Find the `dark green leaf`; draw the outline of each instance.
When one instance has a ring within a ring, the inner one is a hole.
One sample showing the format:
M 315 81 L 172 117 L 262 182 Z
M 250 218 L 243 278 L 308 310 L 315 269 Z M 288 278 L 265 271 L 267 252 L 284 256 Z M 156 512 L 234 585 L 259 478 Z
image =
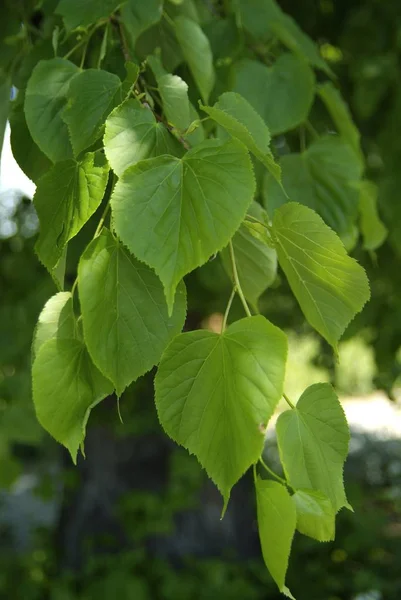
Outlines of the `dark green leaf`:
M 160 0 L 149 0 L 143 1 L 133 0 L 129 0 L 121 6 L 121 18 L 131 42 L 133 48 L 139 35 L 161 19 L 163 2 Z
M 86 27 L 103 18 L 107 17 L 116 10 L 118 6 L 122 3 L 121 0 L 60 0 L 56 12 L 62 16 L 67 30 L 74 29 L 78 27 Z

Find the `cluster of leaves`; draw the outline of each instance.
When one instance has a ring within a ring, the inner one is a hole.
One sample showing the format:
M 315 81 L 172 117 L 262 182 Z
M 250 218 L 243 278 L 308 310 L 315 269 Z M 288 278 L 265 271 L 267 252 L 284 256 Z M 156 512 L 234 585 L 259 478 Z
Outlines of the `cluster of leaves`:
M 375 184 L 363 178 L 365 167 L 357 130 L 317 46 L 273 0 L 239 0 L 223 4 L 188 0 L 116 1 L 28 2 L 21 14 L 10 4 L 9 10 L 19 28 L 4 39 L 13 52 L 4 65 L 4 86 L 16 85 L 19 93 L 11 108 L 11 142 L 18 164 L 37 185 L 34 201 L 41 228 L 35 251 L 60 290 L 46 304 L 37 323 L 33 346 L 33 396 L 38 420 L 53 437 L 68 448 L 74 461 L 83 445 L 89 413 L 97 403 L 114 392 L 119 397 L 132 382 L 158 364 L 155 400 L 161 425 L 174 440 L 195 454 L 224 497 L 224 513 L 231 489 L 248 468 L 254 468 L 260 538 L 265 562 L 280 590 L 291 595 L 284 583 L 294 530 L 322 541 L 333 539 L 335 514 L 347 504 L 342 476 L 350 435 L 337 395 L 327 383 L 309 387 L 295 406 L 283 393 L 287 348 L 286 334 L 258 313 L 258 299 L 275 280 L 278 263 L 309 324 L 337 351 L 337 344 L 349 323 L 370 297 L 365 270 L 346 253 L 362 233 L 365 249 L 376 250 L 387 235 L 377 213 Z M 220 333 L 202 330 L 181 333 L 186 317 L 186 293 L 183 278 L 217 253 L 233 285 Z M 277 433 L 285 479 L 278 478 L 261 459 L 266 426 L 283 395 L 291 408 L 278 418 Z M 77 277 L 70 292 L 64 289 L 66 259 L 70 241 L 95 220 L 94 236 L 76 264 Z M 318 135 L 308 118 L 314 101 L 323 103 L 337 131 Z M 227 326 L 233 295 L 240 297 L 246 317 Z M 264 479 L 256 472 L 259 463 L 274 479 Z

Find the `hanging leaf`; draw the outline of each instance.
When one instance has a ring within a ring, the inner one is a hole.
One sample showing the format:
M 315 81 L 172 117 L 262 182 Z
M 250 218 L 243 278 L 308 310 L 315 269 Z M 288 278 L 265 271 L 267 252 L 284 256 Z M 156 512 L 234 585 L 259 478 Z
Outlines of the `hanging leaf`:
M 314 97 L 314 74 L 306 62 L 289 53 L 283 53 L 270 68 L 256 61 L 245 59 L 236 64 L 235 71 L 235 82 L 234 89 L 248 101 L 265 122 L 272 135 L 276 135 L 293 129 L 301 124 L 306 120 L 311 108 Z
M 277 437 L 280 455 L 287 478 L 291 486 L 297 489 L 312 489 L 323 493 L 329 498 L 335 512 L 344 506 L 349 507 L 345 494 L 343 480 L 343 467 L 347 456 L 350 435 L 345 415 L 341 405 L 331 385 L 326 383 L 311 385 L 301 396 L 295 408 L 284 412 L 279 416 L 276 426 Z
M 281 592 L 289 598 L 294 598 L 285 584 L 285 580 L 292 543 L 296 525 L 296 510 L 293 502 L 286 488 L 278 483 L 257 477 L 255 482 L 257 505 L 257 513 L 259 534 L 264 561 L 266 566 Z
M 56 13 L 62 16 L 67 30 L 74 29 L 78 27 L 86 27 L 99 20 L 107 17 L 115 11 L 121 3 L 121 0 L 60 0 L 56 9 Z
M 180 15 L 175 20 L 175 32 L 184 57 L 190 69 L 201 95 L 203 101 L 207 103 L 215 83 L 215 74 L 213 64 L 213 58 L 209 41 L 197 22 Z
M 79 294 L 82 312 L 85 340 L 94 363 L 113 383 L 119 396 L 130 383 L 158 363 L 163 351 L 172 338 L 180 332 L 184 323 L 186 312 L 186 301 L 185 286 L 181 283 L 176 293 L 173 314 L 169 319 L 162 284 L 150 268 L 136 260 L 108 230 L 103 230 L 102 234 L 90 243 L 81 258 L 78 273 Z
M 40 259 L 50 272 L 55 267 L 62 256 L 63 250 L 69 240 L 75 236 L 94 213 L 101 203 L 106 187 L 108 179 L 109 167 L 102 157 L 88 152 L 80 162 L 73 160 L 64 161 L 56 165 L 41 178 L 33 199 L 40 223 L 40 234 L 35 248 Z M 99 158 L 100 165 L 96 166 Z
M 357 218 L 359 199 L 359 186 L 363 167 L 357 155 L 349 145 L 337 136 L 326 136 L 312 143 L 304 153 L 286 155 L 280 160 L 283 186 L 291 200 L 308 206 L 320 214 L 324 221 L 345 239 Z M 272 179 L 266 179 L 267 195 L 280 192 Z
M 40 314 L 35 332 L 33 346 L 33 353 L 35 357 L 45 342 L 54 338 L 61 339 L 76 338 L 76 326 L 73 309 L 72 297 L 70 292 L 59 292 L 48 300 Z
M 52 338 L 45 342 L 40 348 L 34 362 L 32 371 L 33 381 L 33 396 L 37 417 L 42 426 L 60 443 L 67 447 L 75 464 L 78 450 L 84 439 L 86 426 L 91 409 L 104 398 L 114 392 L 111 383 L 101 375 L 92 362 L 83 343 L 76 339 L 64 339 Z
M 356 261 L 348 256 L 339 238 L 322 220 L 315 212 L 304 206 L 294 203 L 289 203 L 276 210 L 273 221 L 273 228 L 278 259 L 281 266 L 307 320 L 333 347 L 337 353 L 337 343 L 351 320 L 363 307 L 370 297 L 369 284 L 365 271 Z
M 112 112 L 106 122 L 104 145 L 106 156 L 114 172 L 120 177 L 126 169 L 143 159 L 168 154 L 179 156 L 183 153 L 183 148 L 162 123 L 157 122 L 151 110 L 147 109 L 135 100 L 129 100 Z
M 326 106 L 339 132 L 344 140 L 347 141 L 357 154 L 361 161 L 363 161 L 363 156 L 360 147 L 360 134 L 356 126 L 353 121 L 350 111 L 339 90 L 334 87 L 333 83 L 329 82 L 325 82 L 324 84 L 320 84 L 317 88 L 318 93 Z
M 311 490 L 297 490 L 291 498 L 295 504 L 297 516 L 297 530 L 301 533 L 322 542 L 334 540 L 335 532 L 335 512 L 329 498 L 320 492 Z
M 88 69 L 76 76 L 71 82 L 67 96 L 68 104 L 63 114 L 63 118 L 69 128 L 74 155 L 77 156 L 101 137 L 106 119 L 111 110 L 123 102 L 124 96 L 121 82 L 118 76 L 99 69 Z
M 250 158 L 243 145 L 233 141 L 222 144 L 217 140 L 208 140 L 187 152 L 182 159 L 164 156 L 140 162 L 127 170 L 116 185 L 111 201 L 114 228 L 122 241 L 137 258 L 155 269 L 163 284 L 170 313 L 173 305 L 176 286 L 183 276 L 207 261 L 210 256 L 224 247 L 240 225 L 251 202 L 255 188 Z
M 11 134 L 10 139 L 13 156 L 21 169 L 29 179 L 36 183 L 43 174 L 51 168 L 52 164 L 45 154 L 43 154 L 32 138 L 27 126 L 23 106 L 23 98 L 21 98 L 19 93 L 17 99 L 13 102 L 9 117 L 10 121 Z
M 62 117 L 66 104 L 66 99 L 70 83 L 80 71 L 78 67 L 69 61 L 61 58 L 54 58 L 50 60 L 42 60 L 36 65 L 28 82 L 25 98 L 25 114 L 28 127 L 34 141 L 49 159 L 53 162 L 62 161 L 73 157 L 73 153 L 67 126 Z
M 156 406 L 161 424 L 170 437 L 196 455 L 199 461 L 222 493 L 226 505 L 230 495 L 231 488 L 260 455 L 264 444 L 264 437 L 260 426 L 267 424 L 281 396 L 287 351 L 287 346 L 285 334 L 260 315 L 243 319 L 234 323 L 221 335 L 207 331 L 196 331 L 179 335 L 171 343 L 163 355 L 155 380 Z
M 261 161 L 277 180 L 281 180 L 281 173 L 280 168 L 275 161 L 270 149 L 270 133 L 268 128 L 262 119 L 248 102 L 239 94 L 232 92 L 227 92 L 221 95 L 217 103 L 212 107 L 201 105 L 201 109 L 205 112 L 220 125 L 234 138 L 242 142 L 255 157 Z
M 246 298 L 257 311 L 258 300 L 261 295 L 275 280 L 277 268 L 277 256 L 275 251 L 269 244 L 266 228 L 262 228 L 257 238 L 248 228 L 244 222 L 235 234 L 232 241 L 238 274 L 242 289 Z M 263 223 L 267 219 L 267 215 L 261 206 L 257 203 L 253 202 L 248 210 L 248 214 L 256 218 Z M 232 269 L 229 249 L 225 248 L 221 253 L 223 263 L 225 270 L 232 279 Z
M 377 210 L 378 187 L 371 181 L 366 180 L 361 182 L 359 207 L 360 217 L 360 227 L 364 242 L 364 248 L 373 251 L 380 247 L 384 242 L 387 237 L 387 229 L 381 220 Z

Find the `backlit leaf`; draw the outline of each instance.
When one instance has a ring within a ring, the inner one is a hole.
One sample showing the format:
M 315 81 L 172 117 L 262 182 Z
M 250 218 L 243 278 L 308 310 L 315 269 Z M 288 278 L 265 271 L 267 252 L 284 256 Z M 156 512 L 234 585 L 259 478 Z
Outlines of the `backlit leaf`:
M 79 266 L 78 281 L 85 340 L 92 358 L 97 366 L 114 384 L 117 394 L 121 394 L 127 385 L 158 363 L 163 351 L 172 338 L 182 330 L 186 312 L 186 298 L 184 285 L 180 284 L 176 294 L 173 314 L 169 319 L 162 284 L 151 269 L 134 258 L 108 230 L 103 230 L 102 234 L 90 243 L 81 258 Z
M 267 424 L 281 396 L 287 351 L 287 346 L 285 334 L 260 315 L 242 319 L 229 326 L 222 335 L 200 330 L 179 335 L 173 340 L 164 353 L 155 379 L 156 405 L 160 421 L 169 436 L 196 456 L 220 490 L 227 505 L 232 487 L 249 467 L 260 456 L 264 443 L 263 426 Z
M 34 355 L 37 355 L 42 345 L 47 341 L 53 338 L 63 339 L 76 337 L 76 326 L 73 309 L 72 297 L 70 292 L 59 292 L 48 300 L 40 314 L 35 332 L 33 348 Z
M 105 153 L 112 168 L 119 177 L 123 174 L 126 169 L 143 159 L 168 154 L 180 156 L 183 152 L 183 148 L 162 123 L 157 122 L 151 110 L 142 106 L 137 100 L 130 99 L 113 111 L 106 122 L 104 141 Z
M 323 542 L 334 540 L 335 532 L 335 512 L 329 498 L 320 492 L 311 490 L 297 490 L 291 498 L 295 504 L 297 515 L 297 530 L 303 534 Z
M 375 250 L 381 246 L 387 237 L 387 229 L 381 220 L 377 210 L 378 188 L 372 181 L 365 180 L 361 183 L 359 208 L 360 216 L 360 227 L 364 242 L 364 248 L 371 251 Z
M 227 92 L 221 95 L 217 103 L 212 107 L 205 106 L 201 105 L 202 110 L 205 112 L 228 132 L 232 137 L 237 139 L 243 143 L 266 167 L 270 171 L 276 179 L 280 180 L 280 167 L 276 164 L 270 149 L 270 132 L 263 120 L 248 102 L 239 94 L 232 92 Z
M 341 405 L 331 385 L 326 383 L 311 385 L 302 395 L 296 405 L 295 409 L 287 410 L 279 416 L 276 426 L 277 437 L 281 460 L 290 485 L 296 489 L 312 489 L 323 493 L 329 498 L 335 512 L 344 506 L 349 506 L 345 494 L 343 480 L 343 466 L 348 453 L 348 448 L 350 435 L 345 415 Z
M 263 480 L 258 477 L 255 482 L 257 505 L 258 528 L 264 561 L 279 590 L 291 599 L 291 593 L 285 585 L 285 580 L 292 543 L 296 525 L 296 510 L 293 502 L 286 488 L 279 483 L 268 480 Z
M 284 205 L 275 212 L 273 222 L 275 242 L 279 263 L 282 268 L 308 322 L 337 350 L 337 343 L 350 321 L 363 307 L 370 297 L 369 284 L 365 271 L 355 260 L 348 256 L 339 238 L 322 220 L 315 212 L 304 206 L 294 203 L 289 203 Z
M 223 144 L 216 140 L 208 140 L 187 152 L 182 159 L 164 156 L 140 162 L 127 170 L 117 183 L 111 201 L 114 227 L 119 237 L 135 256 L 155 269 L 163 283 L 170 313 L 173 305 L 176 286 L 183 276 L 207 261 L 210 256 L 224 247 L 240 225 L 251 202 L 255 188 L 250 158 L 242 144 L 232 141 Z
M 104 398 L 113 392 L 112 384 L 106 379 L 101 374 L 93 364 L 83 342 L 77 339 L 62 339 L 52 338 L 44 343 L 40 348 L 34 362 L 32 371 L 33 381 L 33 396 L 37 417 L 42 426 L 60 443 L 67 447 L 74 462 L 76 462 L 77 452 L 84 439 L 86 426 L 91 409 Z

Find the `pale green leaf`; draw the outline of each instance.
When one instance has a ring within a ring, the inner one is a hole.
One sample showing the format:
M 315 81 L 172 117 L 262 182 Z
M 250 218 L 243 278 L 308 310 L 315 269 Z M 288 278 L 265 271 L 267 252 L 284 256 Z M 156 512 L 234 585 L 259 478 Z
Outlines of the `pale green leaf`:
M 76 235 L 100 205 L 107 185 L 109 169 L 108 165 L 104 163 L 96 167 L 95 153 L 87 153 L 82 161 L 68 160 L 57 164 L 40 179 L 33 199 L 40 223 L 40 232 L 36 247 L 39 258 L 49 271 L 56 266 L 68 241 Z
M 103 18 L 107 17 L 116 10 L 119 5 L 122 4 L 122 0 L 60 0 L 55 12 L 62 16 L 67 30 L 74 29 L 78 27 L 86 27 Z
M 33 347 L 33 352 L 36 357 L 42 345 L 47 341 L 53 338 L 63 339 L 76 337 L 76 326 L 73 309 L 72 297 L 70 292 L 59 292 L 48 300 L 39 316 L 35 331 Z
M 343 479 L 343 467 L 347 456 L 350 435 L 345 415 L 341 405 L 331 385 L 327 383 L 313 384 L 302 394 L 295 408 L 284 412 L 279 416 L 276 426 L 277 437 L 281 460 L 290 485 L 296 489 L 310 489 L 322 492 L 329 498 L 335 512 L 344 506 L 349 506 L 345 495 Z
M 90 146 L 101 136 L 106 119 L 112 109 L 119 105 L 123 100 L 120 80 L 118 76 L 100 69 L 87 69 L 75 77 L 71 82 L 67 96 L 67 106 L 62 116 L 69 128 L 74 155 L 78 156 L 81 152 Z
M 155 399 L 160 422 L 169 436 L 196 456 L 223 495 L 226 505 L 230 495 L 231 488 L 251 465 L 258 460 L 264 445 L 263 428 L 270 419 L 281 396 L 287 351 L 286 335 L 261 315 L 240 320 L 229 326 L 222 335 L 200 330 L 179 335 L 170 344 L 163 355 L 155 380 Z
M 335 534 L 335 512 L 329 498 L 321 492 L 312 490 L 297 490 L 291 498 L 295 504 L 297 516 L 297 530 L 301 533 L 322 542 L 334 540 Z
M 261 295 L 273 282 L 276 276 L 277 266 L 277 256 L 275 250 L 269 246 L 269 242 L 266 229 L 256 238 L 243 223 L 232 239 L 233 246 L 238 274 L 242 289 L 246 298 L 257 311 L 258 300 Z M 262 222 L 266 219 L 266 214 L 262 207 L 254 201 L 248 210 L 248 214 L 253 216 Z M 221 253 L 223 264 L 230 277 L 232 277 L 232 268 L 229 249 L 225 248 Z
M 313 142 L 304 153 L 284 155 L 280 161 L 283 187 L 291 200 L 308 206 L 320 214 L 324 221 L 341 236 L 347 236 L 357 218 L 359 199 L 359 184 L 362 173 L 363 166 L 359 158 L 350 145 L 337 136 L 326 136 Z M 265 193 L 271 196 L 270 201 L 278 195 L 282 198 L 282 193 L 272 178 L 267 177 L 265 183 Z
M 205 112 L 228 132 L 232 137 L 237 139 L 243 143 L 254 155 L 258 159 L 263 163 L 276 179 L 280 180 L 280 167 L 275 161 L 270 149 L 270 132 L 263 120 L 248 102 L 239 94 L 232 92 L 227 92 L 221 95 L 217 103 L 212 107 L 205 106 L 201 105 L 201 109 Z
M 13 156 L 22 170 L 29 179 L 36 183 L 43 174 L 50 169 L 52 163 L 34 142 L 27 126 L 23 106 L 23 101 L 18 93 L 18 98 L 12 104 L 12 108 L 10 114 L 10 122 L 11 134 L 10 139 Z
M 318 48 L 311 38 L 302 31 L 294 19 L 283 12 L 275 0 L 239 0 L 242 21 L 245 28 L 257 38 L 264 40 L 270 37 L 277 37 L 284 45 L 314 66 L 326 72 L 327 74 L 332 75 L 331 69 L 321 56 Z
M 194 21 L 183 16 L 180 16 L 175 19 L 175 32 L 185 60 L 186 60 L 196 83 L 203 101 L 208 102 L 210 95 L 215 83 L 215 74 L 213 64 L 213 57 L 208 39 L 198 24 Z
M 326 82 L 317 87 L 318 93 L 326 106 L 339 132 L 345 141 L 349 143 L 362 160 L 363 159 L 360 147 L 360 133 L 353 121 L 349 108 L 345 102 L 339 90 L 330 82 Z
M 68 448 L 74 462 L 76 462 L 77 452 L 84 439 L 87 421 L 92 408 L 104 398 L 113 392 L 112 384 L 101 374 L 93 364 L 84 344 L 76 339 L 60 339 L 54 338 L 45 342 L 40 348 L 34 362 L 32 371 L 33 391 L 33 396 L 37 417 L 42 426 L 59 442 Z
M 265 122 L 273 136 L 295 128 L 304 122 L 307 118 L 313 102 L 315 89 L 313 72 L 305 61 L 289 53 L 283 53 L 271 67 L 265 65 L 259 62 L 247 59 L 240 61 L 235 67 L 235 79 L 234 90 L 243 96 L 253 107 Z
M 132 47 L 134 47 L 137 39 L 140 34 L 156 23 L 161 19 L 163 2 L 160 0 L 149 0 L 143 1 L 133 0 L 129 0 L 123 4 L 120 11 L 122 23 L 124 24 L 128 36 L 129 36 Z
M 377 207 L 378 191 L 378 187 L 371 181 L 366 180 L 361 182 L 359 207 L 360 217 L 360 227 L 364 242 L 364 248 L 373 251 L 380 247 L 384 242 L 387 237 L 388 232 L 379 215 Z
M 369 299 L 370 293 L 368 280 L 364 269 L 352 258 L 348 256 L 339 238 L 322 220 L 313 210 L 295 203 L 289 203 L 276 210 L 273 221 L 273 228 L 278 259 L 281 266 L 307 320 L 333 347 L 337 352 L 337 343 L 349 323 Z
M 145 160 L 129 168 L 117 183 L 111 201 L 114 227 L 119 237 L 134 255 L 154 268 L 163 283 L 170 312 L 173 305 L 176 286 L 183 276 L 207 261 L 211 256 L 225 246 L 240 225 L 251 202 L 255 189 L 255 185 L 250 158 L 243 145 L 233 140 L 223 144 L 216 140 L 208 140 L 187 152 L 182 159 L 166 156 Z
M 296 509 L 286 488 L 279 483 L 268 480 L 263 480 L 258 477 L 255 482 L 257 505 L 257 511 L 258 527 L 263 557 L 266 566 L 281 592 L 292 599 L 291 593 L 285 585 L 285 580 L 292 543 L 296 525 Z
M 134 99 L 127 101 L 112 112 L 106 122 L 104 141 L 105 153 L 112 168 L 119 177 L 123 174 L 126 169 L 143 159 L 154 157 L 165 154 L 182 155 L 183 148 L 162 123 L 157 122 L 151 110 L 143 106 Z
M 54 58 L 50 60 L 42 60 L 36 65 L 28 82 L 25 98 L 25 112 L 27 125 L 34 141 L 53 163 L 72 158 L 73 153 L 67 125 L 61 117 L 66 105 L 66 98 L 71 81 L 80 71 L 78 67 L 69 61 L 61 58 Z
M 161 282 L 150 268 L 136 260 L 108 230 L 103 230 L 102 234 L 89 245 L 82 256 L 79 264 L 78 281 L 85 339 L 88 349 L 95 364 L 113 383 L 118 395 L 131 383 L 158 363 L 163 351 L 172 338 L 182 330 L 186 313 L 186 299 L 185 288 L 182 283 L 177 290 L 172 317 L 168 317 L 166 303 Z

